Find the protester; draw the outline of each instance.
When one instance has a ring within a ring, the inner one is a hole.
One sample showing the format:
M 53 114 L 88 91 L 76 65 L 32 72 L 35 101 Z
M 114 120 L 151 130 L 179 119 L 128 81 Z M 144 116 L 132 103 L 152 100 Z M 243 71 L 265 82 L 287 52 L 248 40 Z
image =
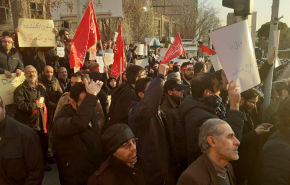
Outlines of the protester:
M 178 72 L 174 72 L 167 75 L 167 80 L 173 79 L 177 79 L 180 83 L 181 81 L 180 73 Z
M 180 72 L 180 63 L 179 62 L 175 62 L 173 65 L 173 71 L 176 72 Z
M 148 165 L 146 161 L 140 157 L 137 153 L 136 145 L 138 140 L 134 135 L 130 128 L 124 124 L 117 124 L 108 128 L 104 133 L 102 137 L 103 143 L 109 155 L 109 157 L 101 166 L 98 171 L 93 174 L 88 181 L 88 185 L 115 185 L 119 184 L 134 185 L 145 185 L 145 182 L 143 174 L 142 169 Z
M 71 87 L 70 94 L 70 104 L 64 106 L 57 115 L 54 120 L 52 129 L 55 152 L 59 174 L 61 184 L 75 184 L 86 185 L 89 178 L 100 166 L 102 162 L 102 155 L 101 132 L 97 119 L 97 113 L 95 109 L 98 100 L 97 95 L 100 91 L 103 84 L 102 82 L 92 82 L 89 86 L 87 80 L 85 80 L 85 84 L 81 83 L 77 83 Z
M 194 64 L 194 75 L 200 74 L 201 73 L 205 73 L 206 71 L 206 66 L 204 62 L 198 62 Z
M 146 77 L 144 69 L 142 67 L 135 65 L 131 65 L 133 66 L 129 66 L 126 70 L 126 73 L 127 81 L 116 88 L 112 93 L 110 111 L 109 109 L 110 121 L 110 125 L 113 125 L 119 123 L 123 123 L 128 124 L 128 109 L 130 105 L 131 101 L 137 101 L 138 99 L 134 89 L 136 81 L 141 78 L 142 78 Z
M 67 70 L 65 67 L 60 67 L 58 70 L 57 75 L 58 73 L 58 78 L 59 84 L 63 92 L 65 92 L 68 87 L 71 87 L 69 86 L 70 82 L 70 79 L 68 79 Z
M 111 49 L 112 43 L 112 41 L 108 41 L 107 44 L 105 51 L 107 53 L 113 53 L 113 50 Z
M 253 171 L 252 180 L 249 182 L 254 185 L 268 185 L 281 184 L 285 185 L 290 184 L 289 174 L 290 174 L 290 124 L 290 99 L 288 96 L 280 105 L 278 109 L 278 113 L 281 119 L 280 123 L 280 127 L 278 131 L 277 131 L 272 135 L 264 146 L 261 152 L 257 161 L 256 166 Z
M 58 47 L 65 47 L 67 40 L 69 40 L 69 34 L 68 30 L 64 29 L 63 29 L 59 31 L 59 34 L 60 40 L 56 41 L 57 48 Z
M 222 91 L 219 83 L 214 75 L 210 73 L 203 73 L 195 76 L 191 82 L 191 87 L 192 95 L 186 97 L 182 102 L 179 109 L 179 115 L 182 120 L 186 132 L 186 136 L 188 155 L 188 164 L 190 164 L 198 158 L 201 154 L 200 148 L 198 146 L 198 141 L 199 129 L 202 124 L 207 120 L 213 118 L 219 118 L 228 122 L 236 134 L 238 139 L 241 139 L 243 124 L 244 126 L 244 118 L 245 114 L 239 111 L 240 94 L 237 90 L 237 86 L 232 82 L 230 83 L 228 92 L 230 100 L 230 109 L 226 111 L 226 106 L 222 103 L 222 99 L 219 94 L 222 92 L 221 96 L 223 97 L 226 92 L 223 89 Z
M 47 108 L 49 103 L 49 98 L 43 86 L 37 83 L 37 71 L 33 66 L 29 65 L 25 67 L 25 76 L 26 80 L 14 90 L 14 95 L 15 115 L 14 119 L 32 128 L 38 134 L 40 141 L 42 149 L 43 158 L 44 164 L 44 169 L 51 172 L 52 168 L 45 164 L 47 161 L 48 139 L 47 128 Z
M 20 53 L 18 52 L 16 48 L 13 48 L 13 44 L 14 42 L 12 38 L 8 36 L 6 36 L 1 39 L 2 48 L 1 46 L 0 49 L 0 74 L 5 74 L 6 78 L 11 78 L 12 76 L 11 72 L 12 73 L 16 73 L 16 76 L 19 77 L 24 70 L 23 62 L 22 61 L 22 57 Z
M 228 123 L 220 119 L 210 119 L 204 122 L 200 129 L 198 144 L 203 154 L 186 169 L 183 173 L 178 181 L 177 185 L 190 185 L 188 184 L 201 185 L 209 184 L 218 185 L 234 185 L 236 184 L 232 166 L 229 162 L 233 160 L 237 160 L 239 158 L 238 151 L 238 147 L 240 143 L 231 127 Z
M 135 51 L 137 48 L 137 46 L 135 46 L 132 44 L 130 44 L 129 47 L 128 52 L 127 50 L 126 57 L 127 63 L 130 63 L 135 64 L 137 57 L 137 53 L 136 55 Z
M 181 70 L 180 68 L 181 74 L 181 78 L 182 82 L 184 85 L 188 85 L 189 87 L 191 79 L 194 77 L 194 71 L 193 64 L 190 62 L 184 62 L 181 66 Z M 185 96 L 186 96 L 190 94 L 190 87 L 186 89 L 185 88 L 184 95 Z
M 0 165 L 0 185 L 17 184 L 41 184 L 44 176 L 43 161 L 40 142 L 38 136 L 32 129 L 25 125 L 17 121 L 6 115 L 5 108 L 5 104 L 0 96 Z
M 257 159 L 259 153 L 262 148 L 260 144 L 260 140 L 262 135 L 267 133 L 270 131 L 265 128 L 273 125 L 266 123 L 259 125 L 253 122 L 250 116 L 253 109 L 255 108 L 259 98 L 261 95 L 259 91 L 254 88 L 248 90 L 241 93 L 240 107 L 240 111 L 244 112 L 245 116 L 244 119 L 244 123 L 242 136 L 241 143 L 239 151 L 240 158 L 237 162 L 236 173 L 237 180 L 237 184 L 245 184 L 252 174 L 253 167 Z
M 172 78 L 172 79 L 166 81 L 164 85 L 165 99 L 160 109 L 166 114 L 167 124 L 166 126 L 168 130 L 170 140 L 168 141 L 169 147 L 170 165 L 169 172 L 173 171 L 173 174 L 168 176 L 172 178 L 175 176 L 174 183 L 175 185 L 180 174 L 176 171 L 176 166 L 180 166 L 182 172 L 187 168 L 187 156 L 186 141 L 184 129 L 182 125 L 181 120 L 178 114 L 178 109 L 183 98 L 183 92 L 188 86 L 183 84 L 177 79 Z
M 159 106 L 162 96 L 163 80 L 166 73 L 166 68 L 164 65 L 160 65 L 159 69 L 159 73 L 154 79 L 148 78 L 139 79 L 136 83 L 135 87 L 135 91 L 138 97 L 139 101 L 132 101 L 129 108 L 128 119 L 128 124 L 131 129 L 140 142 L 137 145 L 138 150 L 141 157 L 145 159 L 150 165 L 144 169 L 144 173 L 145 179 L 147 185 L 155 185 L 164 184 L 168 177 L 168 148 L 167 143 L 168 141 L 167 134 L 165 131 L 165 121 L 166 119 L 164 113 L 160 112 Z M 129 74 L 129 71 L 126 72 Z
M 116 89 L 117 85 L 116 78 L 111 76 L 107 81 L 107 94 L 110 95 L 111 95 L 114 89 Z
M 68 77 L 70 78 L 71 74 L 75 72 L 73 71 L 75 70 L 71 69 L 70 64 L 70 55 L 71 45 L 71 41 L 69 38 L 67 41 L 66 39 L 65 46 L 65 53 L 64 57 L 59 57 L 59 61 L 60 67 L 64 67 L 66 68 L 68 73 Z

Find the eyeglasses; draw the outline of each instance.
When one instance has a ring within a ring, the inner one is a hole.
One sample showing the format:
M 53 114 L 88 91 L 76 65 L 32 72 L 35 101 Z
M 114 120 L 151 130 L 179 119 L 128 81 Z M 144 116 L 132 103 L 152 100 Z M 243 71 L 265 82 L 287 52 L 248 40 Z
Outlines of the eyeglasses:
M 38 72 L 35 71 L 26 71 L 26 74 L 30 74 L 34 73 L 34 74 Z
M 132 147 L 132 143 L 133 145 L 134 143 L 135 147 L 138 142 L 138 138 L 133 138 L 132 141 L 129 141 L 123 144 L 120 148 L 129 149 Z

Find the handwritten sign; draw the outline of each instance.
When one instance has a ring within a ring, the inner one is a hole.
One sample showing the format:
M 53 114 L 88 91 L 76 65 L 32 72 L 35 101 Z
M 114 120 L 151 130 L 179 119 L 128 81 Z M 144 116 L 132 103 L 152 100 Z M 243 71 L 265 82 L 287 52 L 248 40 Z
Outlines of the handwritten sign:
M 217 70 L 223 69 L 221 64 L 219 60 L 217 55 L 215 54 L 213 55 L 211 55 L 210 58 L 211 61 L 216 72 L 217 71 L 219 71 Z
M 57 55 L 60 57 L 64 57 L 65 55 L 65 48 L 63 47 L 57 47 Z
M 260 84 L 260 78 L 256 61 L 252 40 L 247 21 L 243 21 L 217 30 L 209 34 L 216 51 L 229 82 L 233 80 L 240 86 L 238 91 L 242 92 L 247 90 L 259 84 Z
M 98 56 L 97 55 L 96 60 L 99 65 L 99 71 L 100 73 L 104 73 L 104 64 L 103 57 L 102 56 Z
M 0 75 L 0 95 L 2 98 L 4 103 L 7 105 L 14 103 L 13 101 L 13 97 L 15 89 L 21 84 L 25 81 L 25 77 L 23 72 L 20 77 L 16 77 L 16 74 L 14 73 L 12 73 L 12 78 L 8 79 L 7 79 L 5 75 L 3 74 Z
M 96 45 L 92 46 L 89 50 L 89 60 L 96 60 L 96 51 L 97 53 Z
M 114 60 L 114 53 L 106 53 L 105 56 L 104 61 L 106 66 L 107 65 L 113 64 Z
M 136 49 L 137 56 L 138 55 L 144 55 L 144 44 L 139 44 Z
M 18 22 L 18 25 L 20 29 L 20 31 L 18 34 L 19 42 L 19 46 L 22 47 L 54 47 L 56 42 L 55 39 L 55 34 L 53 30 L 54 27 L 53 20 L 34 19 L 30 19 L 20 18 Z

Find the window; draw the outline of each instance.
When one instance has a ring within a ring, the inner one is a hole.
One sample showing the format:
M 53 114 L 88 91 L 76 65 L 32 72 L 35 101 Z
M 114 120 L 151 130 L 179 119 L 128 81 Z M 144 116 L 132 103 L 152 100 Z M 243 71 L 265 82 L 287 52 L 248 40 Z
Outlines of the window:
M 163 36 L 165 37 L 169 37 L 169 29 L 170 31 L 169 26 L 169 22 L 168 21 L 164 21 L 164 29 Z
M 2 24 L 6 24 L 7 22 L 10 18 L 9 4 L 9 0 L 3 0 L 1 1 L 0 2 L 0 25 Z
M 41 3 L 31 2 L 30 5 L 31 14 L 31 18 L 39 19 L 43 18 L 43 5 Z
M 154 20 L 155 33 L 155 37 L 158 39 L 160 39 L 161 33 L 161 20 L 157 19 Z

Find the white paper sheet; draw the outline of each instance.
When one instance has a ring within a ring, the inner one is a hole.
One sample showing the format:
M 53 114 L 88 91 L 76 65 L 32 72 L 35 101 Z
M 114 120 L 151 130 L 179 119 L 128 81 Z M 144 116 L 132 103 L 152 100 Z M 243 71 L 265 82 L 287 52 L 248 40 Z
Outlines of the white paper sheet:
M 216 71 L 221 70 L 219 69 L 223 69 L 221 64 L 219 60 L 217 55 L 215 54 L 216 55 L 212 55 L 211 54 L 210 59 L 215 70 Z
M 100 73 L 104 73 L 104 64 L 103 57 L 102 56 L 98 56 L 97 55 L 96 60 L 99 65 L 99 71 Z
M 217 30 L 209 34 L 210 38 L 211 39 L 221 63 L 229 82 L 233 80 L 240 86 L 238 91 L 242 92 L 247 90 L 259 84 L 260 84 L 260 78 L 256 61 L 252 40 L 247 21 L 242 21 L 226 27 Z
M 57 47 L 57 55 L 60 57 L 64 57 L 65 55 L 65 48 L 63 47 Z
M 137 49 L 136 47 L 136 51 L 137 55 L 144 55 L 144 44 L 138 44 Z

